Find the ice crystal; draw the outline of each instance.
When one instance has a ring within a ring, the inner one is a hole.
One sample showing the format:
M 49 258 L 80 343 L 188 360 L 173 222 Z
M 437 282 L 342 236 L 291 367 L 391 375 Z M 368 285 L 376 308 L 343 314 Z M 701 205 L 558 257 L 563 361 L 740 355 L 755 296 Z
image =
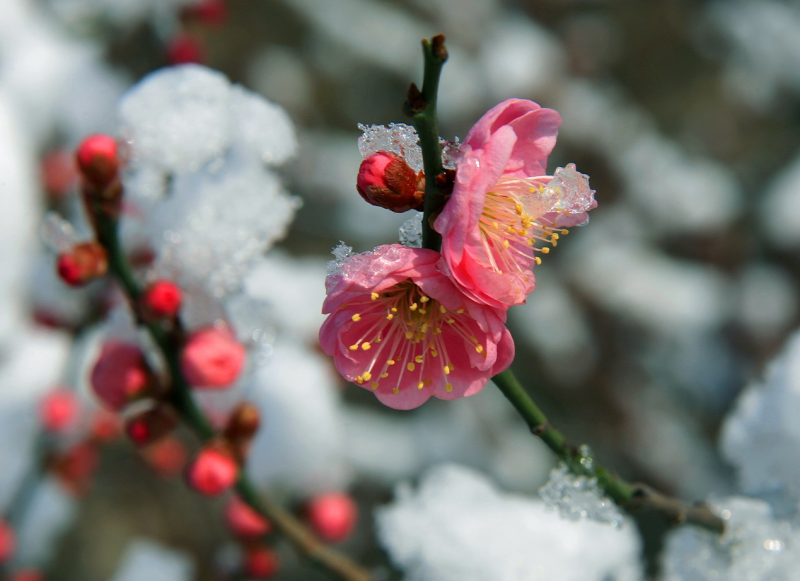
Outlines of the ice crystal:
M 610 524 L 616 527 L 622 526 L 623 517 L 618 508 L 612 500 L 608 498 L 598 486 L 596 478 L 572 474 L 565 464 L 561 463 L 551 471 L 549 481 L 538 491 L 541 497 L 549 507 L 557 509 L 562 517 L 571 520 L 587 519 Z
M 360 123 L 357 127 L 364 133 L 359 139 L 359 150 L 364 158 L 380 151 L 395 153 L 403 157 L 410 167 L 418 172 L 423 169 L 422 151 L 418 143 L 418 138 L 415 130 L 411 125 L 391 123 L 387 126 L 379 125 L 366 126 Z
M 71 223 L 64 219 L 57 212 L 48 212 L 43 219 L 40 229 L 41 238 L 46 245 L 52 250 L 57 253 L 68 252 L 78 242 L 79 238 Z
M 338 245 L 332 249 L 332 253 L 335 259 L 327 262 L 327 273 L 328 277 L 336 275 L 342 274 L 342 267 L 346 259 L 353 255 L 353 248 L 347 245 L 341 240 Z
M 443 166 L 447 169 L 455 169 L 456 165 L 461 157 L 461 151 L 460 149 L 461 145 L 458 137 L 456 137 L 453 142 L 440 139 L 440 143 L 442 148 L 442 158 Z
M 412 248 L 422 248 L 422 221 L 423 215 L 420 211 L 402 224 L 399 229 L 399 242 L 405 246 Z
M 570 163 L 564 168 L 557 168 L 552 179 L 545 187 L 543 195 L 551 211 L 561 213 L 576 214 L 586 212 L 595 206 L 594 196 L 595 191 L 590 189 L 587 175 L 576 172 L 576 164 Z

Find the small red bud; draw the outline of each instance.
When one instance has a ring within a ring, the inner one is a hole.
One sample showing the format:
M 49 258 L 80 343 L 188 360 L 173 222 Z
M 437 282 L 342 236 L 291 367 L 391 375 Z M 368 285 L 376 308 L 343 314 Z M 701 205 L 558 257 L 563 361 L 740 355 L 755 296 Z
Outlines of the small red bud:
M 256 406 L 248 402 L 241 402 L 233 411 L 227 423 L 224 433 L 226 439 L 233 441 L 242 440 L 249 440 L 255 435 L 260 425 L 260 412 Z
M 257 538 L 268 534 L 272 528 L 270 522 L 244 502 L 238 496 L 234 496 L 229 502 L 225 510 L 225 518 L 227 526 L 236 536 L 247 539 Z
M 6 563 L 12 557 L 16 550 L 16 536 L 14 531 L 8 523 L 4 521 L 0 521 L 0 563 Z
M 230 386 L 237 378 L 243 366 L 245 357 L 245 348 L 228 332 L 211 327 L 194 332 L 188 339 L 181 354 L 181 369 L 187 382 L 195 388 L 224 388 Z
M 71 390 L 65 388 L 61 388 L 47 394 L 40 404 L 39 411 L 40 420 L 44 428 L 48 431 L 55 433 L 64 432 L 72 426 L 77 418 L 79 410 L 79 404 L 76 394 Z
M 228 16 L 228 5 L 222 0 L 204 0 L 193 6 L 187 8 L 186 15 L 197 20 L 201 23 L 211 28 L 218 28 L 226 23 Z
M 203 64 L 206 59 L 204 47 L 200 38 L 187 34 L 179 34 L 168 41 L 166 48 L 166 55 L 167 61 L 170 65 L 174 65 L 194 63 Z
M 393 153 L 381 151 L 367 157 L 361 164 L 357 179 L 357 190 L 361 197 L 370 204 L 388 209 L 398 213 L 410 210 L 422 210 L 424 206 L 424 178 L 422 173 L 418 174 L 401 158 Z
M 99 410 L 94 416 L 91 423 L 90 430 L 91 436 L 94 440 L 102 442 L 110 441 L 115 439 L 121 435 L 121 424 L 118 416 L 103 410 Z
M 64 487 L 76 495 L 81 495 L 88 491 L 91 480 L 99 461 L 98 449 L 91 442 L 85 442 L 75 446 L 56 458 L 53 464 L 53 471 L 60 479 Z
M 95 242 L 87 242 L 76 245 L 71 251 L 59 255 L 57 262 L 57 270 L 60 277 L 65 283 L 71 286 L 80 286 L 106 274 L 108 267 L 107 253 L 104 248 Z
M 176 476 L 184 470 L 187 458 L 187 452 L 183 443 L 172 436 L 168 436 L 154 443 L 143 450 L 144 457 L 149 463 L 155 472 L 162 477 L 169 478 Z
M 209 446 L 200 451 L 187 469 L 186 479 L 189 486 L 200 493 L 209 496 L 218 495 L 232 487 L 236 481 L 238 474 L 238 467 L 234 459 L 228 454 L 218 448 Z
M 41 175 L 43 185 L 47 193 L 54 199 L 60 199 L 72 189 L 76 182 L 77 178 L 77 171 L 74 156 L 65 150 L 54 150 L 47 154 L 43 159 L 41 163 Z
M 256 579 L 268 579 L 275 575 L 279 569 L 280 563 L 276 552 L 268 547 L 255 547 L 248 550 L 245 556 L 244 571 L 248 577 Z
M 38 571 L 33 569 L 26 569 L 18 571 L 11 576 L 9 581 L 45 581 L 44 575 Z
M 358 512 L 357 506 L 350 496 L 344 493 L 330 493 L 313 498 L 307 505 L 307 514 L 310 524 L 322 539 L 332 542 L 340 542 L 347 538 L 353 530 L 356 523 Z
M 138 446 L 143 446 L 159 440 L 174 430 L 178 423 L 178 419 L 176 414 L 172 408 L 161 405 L 140 413 L 127 420 L 126 425 L 126 432 L 131 440 Z
M 102 134 L 96 134 L 85 138 L 78 148 L 76 153 L 78 167 L 86 181 L 98 187 L 106 186 L 116 177 L 119 166 L 117 144 L 112 137 Z
M 133 344 L 110 341 L 104 345 L 92 371 L 90 381 L 93 390 L 102 403 L 108 408 L 114 411 L 119 411 L 131 401 L 144 394 L 151 382 L 151 377 L 143 354 L 139 347 Z
M 155 317 L 172 318 L 177 314 L 182 302 L 182 293 L 179 287 L 173 283 L 165 280 L 161 280 L 154 283 L 147 289 L 142 297 L 143 304 Z

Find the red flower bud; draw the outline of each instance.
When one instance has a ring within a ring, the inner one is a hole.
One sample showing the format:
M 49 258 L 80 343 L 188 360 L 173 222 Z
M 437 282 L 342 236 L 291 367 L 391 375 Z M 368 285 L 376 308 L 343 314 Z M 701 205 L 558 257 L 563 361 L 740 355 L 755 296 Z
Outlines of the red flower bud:
M 232 384 L 237 378 L 243 366 L 245 357 L 245 349 L 230 333 L 214 328 L 207 328 L 195 332 L 188 339 L 181 354 L 181 369 L 187 382 L 197 388 L 224 388 Z
M 44 575 L 38 571 L 33 569 L 25 569 L 19 571 L 15 573 L 10 577 L 10 581 L 45 581 Z
M 56 433 L 65 431 L 73 425 L 78 415 L 79 408 L 78 399 L 74 392 L 68 389 L 61 388 L 47 394 L 40 404 L 39 411 L 40 420 L 44 428 L 49 431 Z
M 108 185 L 116 177 L 119 166 L 117 144 L 113 138 L 107 135 L 97 134 L 85 138 L 78 148 L 76 156 L 79 170 L 87 182 L 99 187 Z
M 57 262 L 57 270 L 60 278 L 67 284 L 71 286 L 80 286 L 106 274 L 108 267 L 107 255 L 105 249 L 95 242 L 87 242 L 76 245 L 71 251 L 59 255 Z
M 205 50 L 200 38 L 187 34 L 179 34 L 168 41 L 166 48 L 166 54 L 167 62 L 171 65 L 175 65 L 193 63 L 203 64 L 206 59 Z
M 185 13 L 188 17 L 193 18 L 205 25 L 212 28 L 219 28 L 227 21 L 228 15 L 228 5 L 222 0 L 204 0 L 199 3 L 187 8 Z
M 172 436 L 168 436 L 147 447 L 143 452 L 145 458 L 157 474 L 163 477 L 168 478 L 178 475 L 185 468 L 187 457 L 187 452 L 183 443 Z
M 81 495 L 88 491 L 91 480 L 99 461 L 98 449 L 91 442 L 85 442 L 75 446 L 54 459 L 52 470 L 60 479 L 64 487 L 76 495 Z
M 12 557 L 16 550 L 16 536 L 14 531 L 8 523 L 4 521 L 0 521 L 0 563 L 5 563 Z
M 178 419 L 176 414 L 173 409 L 162 405 L 149 409 L 130 418 L 126 423 L 126 432 L 131 440 L 138 446 L 143 446 L 156 441 L 165 436 L 174 430 L 178 423 Z
M 229 441 L 248 440 L 252 438 L 258 430 L 260 423 L 260 414 L 256 406 L 248 402 L 241 402 L 233 411 L 225 428 L 224 435 Z
M 95 440 L 100 442 L 113 440 L 121 435 L 121 427 L 119 419 L 117 415 L 108 412 L 104 410 L 99 410 L 93 417 L 90 428 L 91 437 Z
M 357 506 L 348 494 L 340 493 L 330 493 L 313 498 L 307 506 L 307 517 L 312 527 L 322 539 L 332 542 L 338 542 L 347 538 L 354 529 L 358 513 Z
M 146 364 L 144 356 L 138 346 L 132 344 L 110 341 L 104 345 L 92 371 L 90 380 L 93 390 L 102 403 L 108 408 L 114 411 L 119 411 L 131 401 L 144 394 L 151 381 L 151 376 Z
M 256 547 L 248 549 L 245 556 L 244 570 L 247 576 L 254 579 L 268 579 L 275 575 L 279 569 L 280 563 L 276 552 L 268 547 Z
M 156 317 L 171 318 L 177 314 L 182 302 L 182 293 L 179 287 L 173 283 L 168 281 L 160 280 L 151 285 L 146 291 L 142 297 L 142 302 L 146 309 Z
M 209 496 L 218 495 L 232 487 L 236 481 L 238 474 L 238 466 L 232 457 L 217 447 L 205 447 L 194 459 L 187 469 L 186 479 L 189 486 L 200 493 Z
M 225 518 L 227 526 L 236 536 L 247 539 L 255 538 L 263 536 L 269 533 L 272 528 L 270 522 L 244 502 L 238 496 L 234 496 L 229 502 L 225 510 Z
M 424 177 L 422 173 L 416 174 L 412 168 L 401 158 L 393 153 L 381 151 L 367 157 L 361 164 L 357 179 L 357 189 L 362 198 L 370 204 L 388 209 L 398 213 L 404 212 L 411 209 L 422 210 L 424 205 Z

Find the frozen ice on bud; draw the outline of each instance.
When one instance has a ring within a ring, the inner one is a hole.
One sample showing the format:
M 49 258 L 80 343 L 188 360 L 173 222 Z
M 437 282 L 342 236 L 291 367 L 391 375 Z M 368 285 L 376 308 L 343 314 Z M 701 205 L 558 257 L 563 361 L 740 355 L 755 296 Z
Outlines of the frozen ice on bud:
M 314 498 L 307 504 L 307 518 L 314 531 L 324 540 L 330 542 L 340 542 L 346 539 L 354 530 L 358 516 L 358 510 L 356 504 L 350 496 L 344 493 L 339 492 L 321 495 Z
M 108 267 L 107 253 L 104 248 L 95 242 L 91 241 L 76 245 L 70 250 L 59 255 L 57 259 L 57 272 L 62 281 L 71 286 L 81 286 L 106 274 Z
M 147 288 L 142 297 L 142 302 L 145 308 L 151 313 L 157 317 L 171 318 L 176 316 L 182 302 L 182 293 L 180 288 L 172 282 L 164 280 L 158 280 Z
M 17 544 L 16 539 L 16 535 L 12 527 L 4 520 L 0 522 L 0 563 L 7 563 L 15 553 Z
M 90 382 L 92 389 L 103 405 L 114 411 L 120 411 L 131 401 L 144 394 L 151 381 L 151 377 L 143 354 L 139 347 L 133 344 L 113 341 L 109 341 L 104 345 L 91 373 Z
M 162 438 L 172 432 L 178 423 L 178 418 L 174 410 L 170 407 L 163 405 L 157 405 L 157 406 L 139 413 L 127 419 L 126 422 L 125 430 L 132 442 L 138 446 L 144 446 L 154 442 Z
M 458 136 L 452 141 L 447 141 L 440 138 L 440 144 L 442 148 L 442 159 L 443 167 L 447 169 L 455 169 L 458 162 L 461 156 L 461 146 Z
M 598 486 L 596 478 L 572 474 L 563 462 L 551 471 L 548 482 L 538 491 L 541 497 L 549 507 L 557 509 L 562 517 L 571 520 L 589 519 L 619 527 L 623 521 L 623 516 L 614 502 L 604 494 Z
M 40 403 L 39 412 L 40 421 L 45 430 L 54 433 L 58 433 L 66 431 L 73 426 L 78 416 L 79 410 L 79 406 L 78 399 L 74 391 L 66 388 L 59 388 L 48 393 Z
M 586 212 L 597 206 L 594 198 L 595 190 L 590 189 L 588 180 L 589 176 L 577 172 L 575 163 L 570 163 L 565 167 L 556 169 L 553 179 L 545 185 L 542 195 L 545 201 L 545 205 L 549 207 L 549 211 L 564 214 L 577 214 Z
M 230 332 L 211 327 L 199 330 L 190 335 L 182 351 L 180 358 L 181 370 L 187 382 L 195 388 L 206 389 L 227 388 L 237 379 L 244 364 L 245 356 L 245 349 L 233 336 Z
M 78 147 L 76 154 L 77 164 L 83 178 L 88 182 L 99 187 L 107 185 L 116 177 L 119 166 L 117 144 L 114 138 L 104 134 L 95 134 L 84 139 Z
M 405 212 L 411 209 L 420 210 L 424 207 L 424 176 L 419 175 L 401 158 L 396 154 L 384 151 L 380 151 L 366 158 L 361 164 L 357 178 L 357 190 L 363 199 L 372 205 L 385 208 L 397 213 Z
M 179 33 L 168 41 L 165 48 L 166 52 L 166 59 L 169 65 L 178 65 L 196 63 L 204 63 L 206 59 L 206 52 L 201 38 L 195 35 L 186 33 Z
M 271 578 L 278 572 L 280 565 L 279 559 L 277 554 L 273 549 L 263 546 L 250 548 L 246 551 L 243 568 L 245 573 L 249 578 L 256 579 L 267 579 Z
M 199 452 L 187 469 L 186 478 L 188 485 L 199 493 L 208 496 L 216 496 L 231 488 L 236 481 L 238 474 L 238 467 L 234 459 L 228 454 L 216 447 L 208 446 Z
M 347 245 L 341 240 L 338 245 L 331 250 L 335 260 L 327 261 L 327 273 L 328 277 L 342 273 L 342 266 L 347 258 L 353 255 L 353 248 Z
M 379 152 L 385 152 L 397 154 L 417 173 L 423 169 L 422 151 L 418 143 L 418 137 L 415 129 L 411 125 L 391 123 L 387 126 L 379 125 L 366 126 L 358 123 L 358 128 L 363 132 L 358 141 L 359 151 L 365 159 Z
M 228 527 L 235 536 L 242 538 L 249 539 L 261 537 L 269 533 L 272 529 L 270 522 L 238 497 L 234 495 L 228 503 L 225 510 L 225 520 Z
M 414 248 L 422 248 L 422 224 L 423 214 L 419 212 L 402 224 L 399 229 L 399 242 L 407 247 Z

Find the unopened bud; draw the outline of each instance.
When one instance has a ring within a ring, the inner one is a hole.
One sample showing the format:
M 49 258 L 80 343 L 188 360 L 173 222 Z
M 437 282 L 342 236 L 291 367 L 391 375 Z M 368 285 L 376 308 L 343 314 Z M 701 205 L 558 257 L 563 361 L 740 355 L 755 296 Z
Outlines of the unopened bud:
M 244 563 L 244 571 L 248 578 L 257 579 L 268 579 L 274 576 L 278 572 L 280 565 L 279 559 L 276 552 L 272 549 L 264 546 L 252 547 L 246 551 Z
M 202 24 L 211 28 L 218 28 L 226 23 L 228 16 L 228 8 L 227 3 L 223 0 L 202 0 L 198 3 L 186 8 L 184 13 L 186 17 L 196 20 Z
M 188 338 L 181 354 L 181 369 L 187 382 L 194 387 L 211 389 L 228 387 L 236 380 L 243 366 L 245 357 L 245 349 L 233 336 L 230 332 L 211 327 L 197 331 Z
M 424 206 L 424 177 L 421 171 L 418 175 L 402 158 L 393 153 L 380 151 L 366 158 L 361 164 L 357 179 L 357 189 L 362 198 L 370 204 L 388 209 L 398 213 L 410 210 L 422 210 Z
M 260 413 L 257 407 L 250 403 L 246 402 L 241 402 L 234 410 L 231 415 L 224 432 L 224 436 L 229 440 L 249 440 L 255 435 L 260 425 Z
M 0 521 L 0 563 L 6 563 L 14 554 L 17 546 L 15 533 L 11 526 L 5 521 Z
M 199 493 L 209 496 L 219 495 L 233 486 L 238 476 L 238 466 L 233 457 L 222 448 L 213 446 L 208 446 L 199 452 L 187 469 L 186 478 L 188 485 Z
M 235 535 L 241 538 L 248 539 L 261 537 L 267 534 L 271 531 L 272 527 L 269 521 L 243 501 L 238 496 L 234 496 L 229 502 L 225 510 L 225 520 L 228 527 Z
M 126 432 L 131 440 L 137 445 L 142 446 L 149 444 L 165 436 L 174 430 L 178 423 L 178 417 L 172 408 L 162 405 L 160 405 L 140 413 L 127 420 L 126 425 Z
M 77 245 L 67 252 L 60 254 L 57 260 L 57 270 L 60 278 L 67 284 L 71 286 L 80 286 L 106 274 L 108 269 L 108 262 L 106 250 L 96 242 L 86 242 Z
M 145 394 L 152 381 L 152 379 L 143 354 L 139 347 L 133 344 L 111 341 L 104 345 L 91 373 L 90 382 L 94 392 L 103 404 L 108 408 L 114 411 L 120 411 L 130 402 Z
M 160 318 L 172 318 L 177 314 L 182 302 L 182 293 L 180 288 L 172 282 L 161 280 L 151 285 L 145 292 L 142 298 L 142 303 L 146 310 L 155 317 Z
M 110 184 L 116 176 L 119 166 L 117 144 L 112 137 L 102 134 L 96 134 L 85 138 L 78 147 L 76 155 L 78 166 L 85 180 L 95 186 L 100 187 Z
M 49 152 L 43 159 L 41 163 L 41 179 L 46 192 L 53 199 L 60 199 L 70 191 L 76 183 L 77 177 L 77 170 L 74 157 L 69 150 L 60 149 Z
M 55 457 L 52 466 L 53 473 L 58 476 L 63 486 L 77 496 L 88 492 L 92 477 L 97 467 L 99 460 L 99 455 L 96 446 L 89 442 L 84 442 Z
M 354 529 L 358 513 L 357 506 L 350 496 L 344 493 L 330 493 L 316 497 L 309 502 L 307 508 L 307 517 L 312 527 L 321 538 L 330 542 L 339 542 L 347 538 Z
M 186 464 L 187 458 L 187 453 L 186 448 L 182 442 L 175 437 L 169 436 L 154 443 L 143 450 L 143 455 L 155 472 L 162 477 L 168 478 L 176 476 L 182 472 Z
M 64 432 L 72 426 L 77 418 L 79 407 L 78 400 L 75 392 L 65 388 L 61 388 L 47 394 L 40 404 L 39 411 L 40 420 L 44 428 L 48 431 L 54 433 Z
M 167 62 L 171 65 L 175 65 L 195 63 L 201 64 L 205 62 L 206 58 L 204 47 L 200 38 L 187 34 L 179 34 L 168 41 L 166 48 L 166 54 Z

